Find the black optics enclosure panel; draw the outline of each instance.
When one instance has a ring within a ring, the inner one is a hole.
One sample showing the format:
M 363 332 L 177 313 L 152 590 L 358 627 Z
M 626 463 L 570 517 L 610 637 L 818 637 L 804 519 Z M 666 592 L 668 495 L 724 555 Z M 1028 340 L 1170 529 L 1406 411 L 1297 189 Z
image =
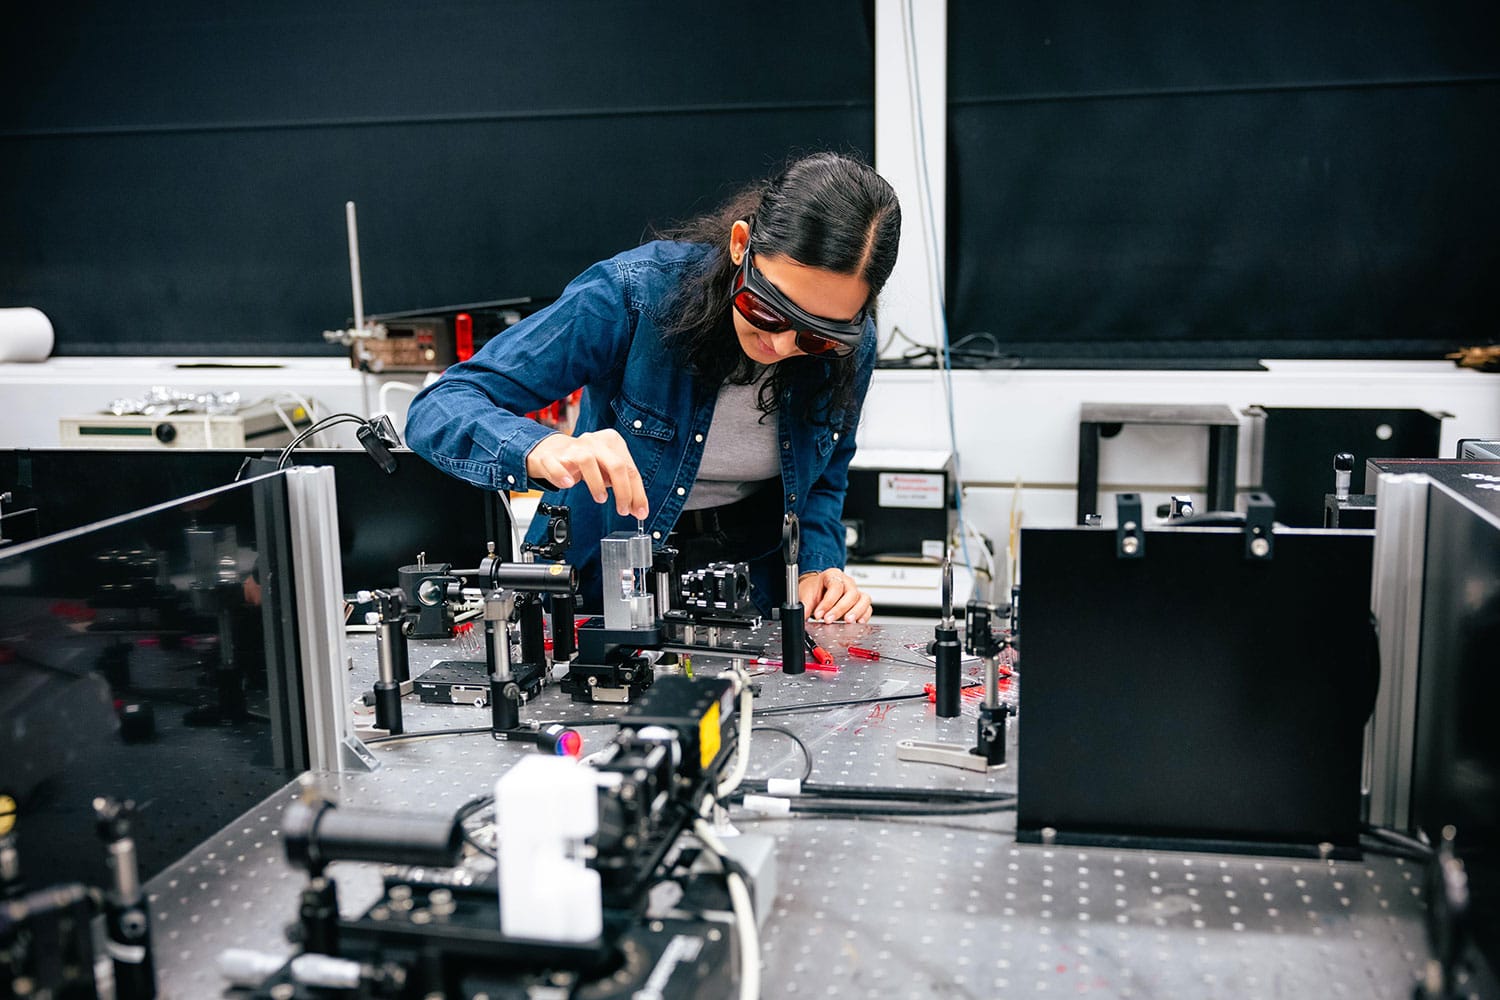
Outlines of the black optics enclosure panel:
M 1146 533 L 1144 559 L 1118 559 L 1110 529 L 1026 529 L 1022 543 L 1024 697 L 1020 728 L 1018 829 L 1022 839 L 1036 839 L 1050 827 L 1061 842 L 1191 843 L 1300 853 L 1324 842 L 1352 850 L 1358 839 L 1363 728 L 1372 708 L 1378 677 L 1369 606 L 1373 532 L 1278 531 L 1271 561 L 1246 561 L 1243 531 L 1233 528 L 1163 529 Z
M 97 795 L 133 800 L 140 810 L 132 827 L 143 879 L 151 878 L 308 767 L 285 476 L 272 475 L 202 493 L 30 543 L 0 547 L 0 792 L 14 797 L 21 875 L 31 890 L 69 881 L 109 885 L 104 848 L 96 834 L 91 803 Z

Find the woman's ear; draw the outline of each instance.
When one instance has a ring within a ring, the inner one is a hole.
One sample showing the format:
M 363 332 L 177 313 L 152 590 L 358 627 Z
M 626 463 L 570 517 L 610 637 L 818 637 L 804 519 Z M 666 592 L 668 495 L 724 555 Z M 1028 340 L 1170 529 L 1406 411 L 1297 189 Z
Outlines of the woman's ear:
M 750 233 L 749 223 L 744 220 L 736 220 L 731 227 L 729 245 L 731 259 L 735 266 L 739 266 L 747 247 Z

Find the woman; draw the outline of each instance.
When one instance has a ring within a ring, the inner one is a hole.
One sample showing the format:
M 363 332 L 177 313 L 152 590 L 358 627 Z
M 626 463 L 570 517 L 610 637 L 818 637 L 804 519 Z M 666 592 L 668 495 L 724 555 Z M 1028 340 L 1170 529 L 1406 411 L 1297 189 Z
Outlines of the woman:
M 584 605 L 597 607 L 600 597 L 599 539 L 616 530 L 635 530 L 642 520 L 656 547 L 672 543 L 684 571 L 723 559 L 750 563 L 753 596 L 763 612 L 785 599 L 779 540 L 784 512 L 796 512 L 801 524 L 799 599 L 812 618 L 867 622 L 871 601 L 843 571 L 845 544 L 841 516 L 856 425 L 876 358 L 873 305 L 896 262 L 901 213 L 893 189 L 867 165 L 823 152 L 793 162 L 776 177 L 743 191 L 714 213 L 696 219 L 670 235 L 595 265 L 571 282 L 556 302 L 513 327 L 415 397 L 405 429 L 409 446 L 450 474 L 492 490 L 550 486 L 545 502 L 570 506 L 574 539 L 566 559 L 578 568 Z M 523 417 L 581 386 L 584 391 L 574 436 L 561 435 Z

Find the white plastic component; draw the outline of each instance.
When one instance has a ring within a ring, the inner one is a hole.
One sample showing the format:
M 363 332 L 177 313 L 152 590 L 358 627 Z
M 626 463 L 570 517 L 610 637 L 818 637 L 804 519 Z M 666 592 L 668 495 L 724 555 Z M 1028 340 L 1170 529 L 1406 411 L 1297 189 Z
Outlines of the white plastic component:
M 295 981 L 304 985 L 328 989 L 351 990 L 360 986 L 360 963 L 351 960 L 313 953 L 305 953 L 293 959 L 290 966 L 292 977 Z
M 570 758 L 536 755 L 522 758 L 496 785 L 495 808 L 499 846 L 498 876 L 501 929 L 506 936 L 549 941 L 592 941 L 602 934 L 602 900 L 599 873 L 586 867 L 582 858 L 584 841 L 598 831 L 598 788 L 594 772 Z
M 263 981 L 280 969 L 284 962 L 283 958 L 250 949 L 230 948 L 220 953 L 217 963 L 218 970 L 225 980 L 234 986 L 250 988 L 259 987 Z
M 767 793 L 772 796 L 785 797 L 797 796 L 801 794 L 801 779 L 772 778 L 767 780 Z
M 751 794 L 746 794 L 743 799 L 743 806 L 747 809 L 768 816 L 787 816 L 790 812 L 790 799 Z

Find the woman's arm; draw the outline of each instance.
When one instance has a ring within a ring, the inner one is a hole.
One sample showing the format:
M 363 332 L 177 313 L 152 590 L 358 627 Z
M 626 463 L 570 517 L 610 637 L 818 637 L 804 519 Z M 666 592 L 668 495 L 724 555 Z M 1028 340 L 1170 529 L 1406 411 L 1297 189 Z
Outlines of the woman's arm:
M 857 357 L 858 373 L 854 389 L 854 407 L 849 419 L 834 431 L 833 448 L 824 471 L 811 487 L 800 518 L 802 552 L 798 566 L 805 571 L 799 579 L 799 598 L 812 617 L 867 622 L 872 610 L 870 598 L 861 592 L 856 582 L 843 571 L 846 559 L 845 533 L 842 518 L 850 462 L 856 450 L 855 431 L 874 370 L 875 340 L 872 329 L 863 341 Z
M 450 367 L 441 379 L 417 395 L 408 412 L 405 436 L 410 447 L 442 470 L 487 489 L 525 489 L 541 469 L 528 469 L 528 458 L 539 443 L 555 432 L 523 416 L 599 379 L 622 364 L 630 346 L 633 322 L 619 263 L 606 260 L 590 268 L 568 285 L 557 301 L 490 340 L 473 358 Z

